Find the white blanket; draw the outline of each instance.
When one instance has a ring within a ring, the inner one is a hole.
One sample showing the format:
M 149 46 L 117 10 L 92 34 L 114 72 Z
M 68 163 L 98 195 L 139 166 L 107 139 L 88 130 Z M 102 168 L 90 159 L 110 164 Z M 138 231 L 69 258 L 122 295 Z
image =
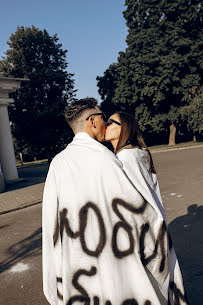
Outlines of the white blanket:
M 169 276 L 168 249 L 166 227 L 161 214 L 149 203 L 145 200 L 131 183 L 122 169 L 121 163 L 109 150 L 85 133 L 78 133 L 64 151 L 57 155 L 51 163 L 45 186 L 43 200 L 43 287 L 45 296 L 51 305 L 63 304 L 108 305 L 166 305 L 168 296 L 164 292 L 168 290 Z M 182 301 L 183 291 L 176 290 L 177 304 L 187 304 Z

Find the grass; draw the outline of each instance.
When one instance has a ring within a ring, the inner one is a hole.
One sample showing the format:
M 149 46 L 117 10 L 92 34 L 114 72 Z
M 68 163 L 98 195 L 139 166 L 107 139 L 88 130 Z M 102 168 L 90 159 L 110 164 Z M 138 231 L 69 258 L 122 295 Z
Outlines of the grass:
M 23 166 L 18 159 L 17 161 L 16 159 L 16 162 L 17 168 L 21 168 L 31 166 L 32 168 L 32 166 L 36 167 L 34 166 L 39 166 L 44 165 L 48 163 L 48 159 L 42 159 L 44 160 L 40 160 L 28 162 L 23 162 Z

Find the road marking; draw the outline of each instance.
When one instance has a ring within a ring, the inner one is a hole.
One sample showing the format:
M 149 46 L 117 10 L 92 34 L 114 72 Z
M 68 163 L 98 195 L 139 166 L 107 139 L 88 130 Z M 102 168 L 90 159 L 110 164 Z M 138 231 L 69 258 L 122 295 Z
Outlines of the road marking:
M 172 193 L 169 195 L 173 196 L 177 194 L 176 193 Z
M 18 263 L 10 269 L 10 272 L 14 273 L 18 272 L 22 272 L 27 270 L 29 269 L 29 265 L 21 262 L 19 263 Z

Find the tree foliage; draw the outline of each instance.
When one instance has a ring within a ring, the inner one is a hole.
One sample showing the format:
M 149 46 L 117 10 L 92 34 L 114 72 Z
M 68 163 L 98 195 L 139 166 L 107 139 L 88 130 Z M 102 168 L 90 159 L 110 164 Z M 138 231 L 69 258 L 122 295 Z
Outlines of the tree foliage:
M 22 27 L 17 27 L 17 31 L 11 35 L 8 42 L 9 48 L 0 62 L 0 70 L 3 75 L 9 77 L 25 78 L 29 80 L 21 83 L 21 88 L 12 95 L 15 101 L 14 105 L 10 110 L 10 118 L 12 122 L 12 131 L 20 148 L 28 147 L 33 154 L 39 153 L 44 151 L 49 154 L 53 151 L 53 153 L 61 149 L 68 140 L 69 129 L 65 122 L 63 114 L 66 105 L 75 95 L 73 75 L 67 72 L 68 65 L 66 61 L 66 55 L 67 51 L 62 49 L 62 45 L 58 41 L 57 35 L 50 36 L 46 30 L 40 30 L 34 26 L 30 27 Z
M 199 88 L 195 86 L 195 87 L 192 88 L 188 90 L 188 94 L 185 96 L 186 104 L 181 110 L 181 114 L 184 120 L 187 122 L 188 130 L 193 133 L 194 136 L 199 135 L 203 135 L 203 87 Z
M 160 133 L 166 131 L 170 125 L 177 126 L 181 121 L 181 115 L 180 111 L 186 102 L 184 97 L 189 88 L 202 85 L 202 75 L 201 70 L 203 62 L 203 27 L 202 8 L 200 0 L 177 0 L 173 1 L 159 0 L 125 0 L 126 9 L 124 15 L 128 27 L 127 46 L 126 50 L 120 53 L 116 65 L 116 87 L 108 85 L 111 91 L 107 95 L 114 95 L 112 99 L 113 103 L 123 104 L 123 107 L 130 112 L 134 112 L 142 130 L 148 133 Z M 106 76 L 104 72 L 103 80 L 100 76 L 99 90 L 102 91 L 101 85 L 105 83 Z
M 117 68 L 117 64 L 111 64 L 108 69 L 104 72 L 104 76 L 102 77 L 97 76 L 97 84 L 99 88 L 98 92 L 99 92 L 100 95 L 102 100 L 101 107 L 104 112 L 107 116 L 110 116 L 116 109 L 116 104 L 113 104 L 112 101 L 115 95 L 115 90 L 117 86 L 118 74 Z

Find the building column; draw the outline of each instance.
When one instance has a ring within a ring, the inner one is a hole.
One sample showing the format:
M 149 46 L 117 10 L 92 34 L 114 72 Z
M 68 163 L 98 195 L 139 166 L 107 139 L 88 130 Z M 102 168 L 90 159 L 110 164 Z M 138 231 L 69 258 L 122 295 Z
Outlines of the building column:
M 0 165 L 0 193 L 4 191 L 5 189 L 5 185 L 4 178 L 1 168 L 1 163 Z
M 13 144 L 10 125 L 9 121 L 8 110 L 8 106 L 11 101 L 12 103 L 12 99 L 4 98 L 0 98 L 0 156 L 2 171 L 4 176 L 5 182 L 11 182 L 18 179 L 18 174 L 16 166 L 16 162 Z

